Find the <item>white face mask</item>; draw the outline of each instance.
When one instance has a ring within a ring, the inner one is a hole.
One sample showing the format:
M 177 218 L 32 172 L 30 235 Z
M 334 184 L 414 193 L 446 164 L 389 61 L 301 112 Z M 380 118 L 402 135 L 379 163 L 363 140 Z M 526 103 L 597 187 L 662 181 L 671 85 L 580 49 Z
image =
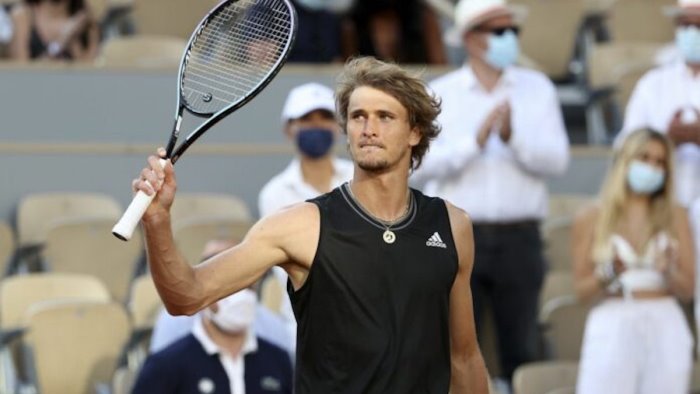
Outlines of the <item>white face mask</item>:
M 238 333 L 247 330 L 252 324 L 255 318 L 257 301 L 257 296 L 255 292 L 249 289 L 244 289 L 217 302 L 218 311 L 214 312 L 209 308 L 205 309 L 204 316 L 212 321 L 215 326 L 225 332 L 232 333 Z
M 681 26 L 676 29 L 676 45 L 686 61 L 687 62 L 693 64 L 700 64 L 700 28 L 693 26 Z

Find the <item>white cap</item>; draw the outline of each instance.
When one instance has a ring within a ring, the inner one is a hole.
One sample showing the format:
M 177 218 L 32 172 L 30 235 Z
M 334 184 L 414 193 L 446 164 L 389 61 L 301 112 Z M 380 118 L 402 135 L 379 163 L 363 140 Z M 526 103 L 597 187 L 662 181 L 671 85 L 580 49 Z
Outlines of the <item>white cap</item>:
M 678 0 L 677 6 L 668 6 L 664 7 L 664 12 L 667 16 L 674 17 L 678 17 L 684 15 L 700 15 L 700 0 Z
M 474 27 L 490 19 L 501 16 L 510 16 L 514 18 L 516 24 L 520 24 L 527 14 L 527 11 L 525 7 L 518 5 L 508 5 L 505 0 L 460 0 L 455 8 L 454 19 L 454 27 L 448 34 L 447 39 L 451 45 L 459 45 L 462 35 Z
M 321 84 L 315 83 L 308 83 L 292 89 L 288 95 L 282 111 L 282 122 L 285 123 L 290 120 L 298 119 L 315 110 L 326 110 L 335 113 L 335 104 L 333 91 L 329 88 Z

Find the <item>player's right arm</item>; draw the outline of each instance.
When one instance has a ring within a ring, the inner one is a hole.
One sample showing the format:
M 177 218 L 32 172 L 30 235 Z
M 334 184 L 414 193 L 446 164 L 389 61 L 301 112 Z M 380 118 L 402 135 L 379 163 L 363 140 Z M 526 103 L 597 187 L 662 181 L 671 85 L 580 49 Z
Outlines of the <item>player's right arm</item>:
M 158 193 L 142 218 L 150 270 L 155 284 L 167 310 L 172 314 L 192 314 L 223 297 L 251 285 L 274 265 L 280 265 L 287 271 L 295 287 L 300 287 L 304 282 L 315 253 L 320 230 L 320 217 L 317 207 L 310 203 L 303 203 L 283 210 L 256 223 L 241 243 L 209 259 L 196 267 L 190 266 L 176 249 L 172 234 L 169 211 L 175 195 L 176 183 L 172 165 L 168 162 L 164 168 L 160 167 L 158 156 L 150 156 L 148 167 L 143 170 L 140 178 L 133 181 L 134 189 L 143 191 L 150 195 L 156 190 Z

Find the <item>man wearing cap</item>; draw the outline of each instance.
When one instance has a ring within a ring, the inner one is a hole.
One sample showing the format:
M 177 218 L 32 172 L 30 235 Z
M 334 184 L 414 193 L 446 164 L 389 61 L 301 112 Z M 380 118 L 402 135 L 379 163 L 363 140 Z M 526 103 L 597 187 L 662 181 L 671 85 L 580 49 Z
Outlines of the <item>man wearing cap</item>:
M 674 18 L 676 24 L 675 45 L 681 56 L 679 60 L 654 69 L 645 74 L 638 82 L 631 96 L 626 110 L 623 129 L 616 139 L 616 146 L 621 145 L 623 139 L 630 133 L 641 128 L 650 128 L 667 134 L 676 145 L 676 172 L 678 181 L 676 188 L 677 198 L 680 204 L 687 207 L 700 196 L 700 0 L 679 0 L 678 5 L 664 9 L 667 16 Z
M 417 184 L 425 183 L 425 192 L 450 200 L 469 213 L 474 222 L 475 264 L 471 282 L 477 328 L 481 322 L 485 304 L 489 304 L 494 314 L 502 375 L 509 382 L 515 369 L 521 364 L 535 359 L 537 330 L 536 319 L 539 294 L 545 271 L 545 266 L 538 224 L 546 215 L 548 206 L 547 177 L 561 174 L 566 170 L 569 159 L 568 140 L 555 88 L 544 74 L 514 66 L 519 54 L 518 23 L 524 16 L 524 10 L 507 4 L 502 0 L 461 0 L 456 7 L 455 16 L 456 31 L 462 40 L 469 61 L 463 67 L 432 82 L 431 87 L 442 100 L 443 110 L 439 118 L 443 130 L 426 157 L 422 168 L 413 175 Z
M 283 130 L 287 137 L 295 143 L 297 154 L 285 170 L 273 177 L 262 189 L 259 195 L 259 213 L 262 218 L 287 206 L 307 200 L 327 192 L 351 179 L 353 175 L 353 165 L 350 161 L 335 157 L 332 148 L 340 129 L 335 117 L 335 104 L 333 91 L 326 86 L 316 83 L 308 83 L 292 89 L 288 95 L 282 111 Z M 296 321 L 288 297 L 282 297 L 280 305 L 281 314 L 287 322 L 290 336 L 296 338 Z M 274 267 L 272 270 L 285 294 L 287 275 L 280 267 Z
M 259 195 L 259 216 L 264 217 L 286 206 L 312 198 L 329 191 L 352 178 L 353 166 L 350 161 L 334 157 L 332 149 L 335 139 L 339 132 L 339 126 L 335 118 L 335 105 L 333 91 L 326 86 L 316 83 L 307 83 L 291 90 L 284 105 L 282 115 L 283 130 L 286 136 L 295 143 L 297 154 L 285 170 L 272 178 L 262 189 Z

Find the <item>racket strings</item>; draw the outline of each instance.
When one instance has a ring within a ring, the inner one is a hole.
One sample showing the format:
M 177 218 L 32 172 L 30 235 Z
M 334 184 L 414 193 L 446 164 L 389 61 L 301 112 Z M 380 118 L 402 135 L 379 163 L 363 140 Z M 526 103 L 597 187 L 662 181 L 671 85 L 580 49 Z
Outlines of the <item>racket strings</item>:
M 266 79 L 282 59 L 286 47 L 290 44 L 293 29 L 291 12 L 283 0 L 242 0 L 226 5 L 205 25 L 201 28 L 197 37 L 193 41 L 183 71 L 181 88 L 185 100 L 191 109 L 201 113 L 213 113 L 243 99 L 261 83 Z

